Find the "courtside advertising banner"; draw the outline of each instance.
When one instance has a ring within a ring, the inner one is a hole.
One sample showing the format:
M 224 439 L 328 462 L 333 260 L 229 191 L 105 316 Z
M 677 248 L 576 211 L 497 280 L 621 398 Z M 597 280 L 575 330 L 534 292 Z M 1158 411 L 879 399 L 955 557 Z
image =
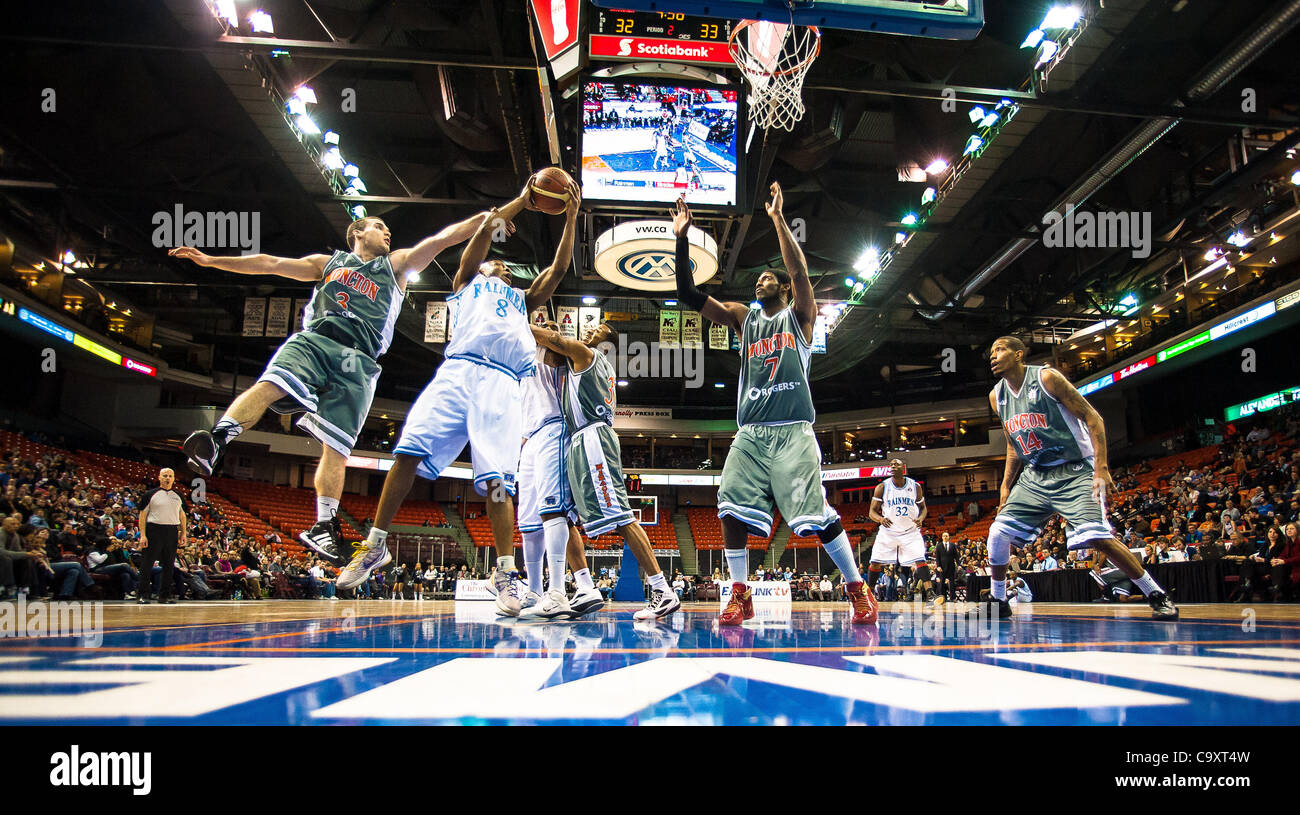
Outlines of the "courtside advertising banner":
M 492 601 L 496 598 L 488 589 L 489 581 L 485 580 L 460 579 L 456 581 L 455 600 Z
M 745 584 L 750 588 L 752 600 L 756 603 L 791 603 L 792 599 L 791 587 L 789 581 L 749 581 Z M 720 607 L 725 608 L 730 599 L 732 583 L 728 581 L 718 581 Z

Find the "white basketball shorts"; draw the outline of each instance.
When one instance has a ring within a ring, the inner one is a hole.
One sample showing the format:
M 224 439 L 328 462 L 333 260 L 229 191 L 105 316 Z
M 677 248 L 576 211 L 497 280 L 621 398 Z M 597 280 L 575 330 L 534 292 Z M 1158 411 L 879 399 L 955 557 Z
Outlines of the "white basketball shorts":
M 433 480 L 460 454 L 467 441 L 470 446 L 475 488 L 480 495 L 486 495 L 488 482 L 500 478 L 510 495 L 515 495 L 522 434 L 522 383 L 505 371 L 463 359 L 447 359 L 439 368 L 435 376 L 415 401 L 393 453 L 419 457 L 418 475 Z
M 560 420 L 545 424 L 523 443 L 518 476 L 518 527 L 522 533 L 542 530 L 543 514 L 564 514 L 576 523 L 577 519 L 566 473 L 565 447 L 567 440 L 564 422 Z
M 871 553 L 871 563 L 897 563 L 904 566 L 909 566 L 926 561 L 926 547 L 920 528 L 916 527 L 907 532 L 896 533 L 883 526 L 878 530 Z

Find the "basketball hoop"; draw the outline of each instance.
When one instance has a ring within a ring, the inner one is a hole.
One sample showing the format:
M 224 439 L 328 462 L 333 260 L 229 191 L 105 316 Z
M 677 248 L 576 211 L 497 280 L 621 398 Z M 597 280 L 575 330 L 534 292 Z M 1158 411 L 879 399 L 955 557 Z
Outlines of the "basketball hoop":
M 729 39 L 730 54 L 749 84 L 749 119 L 763 129 L 777 128 L 791 130 L 805 113 L 801 90 L 805 76 L 820 51 L 820 32 L 816 26 L 802 26 L 759 20 L 743 20 L 733 30 Z

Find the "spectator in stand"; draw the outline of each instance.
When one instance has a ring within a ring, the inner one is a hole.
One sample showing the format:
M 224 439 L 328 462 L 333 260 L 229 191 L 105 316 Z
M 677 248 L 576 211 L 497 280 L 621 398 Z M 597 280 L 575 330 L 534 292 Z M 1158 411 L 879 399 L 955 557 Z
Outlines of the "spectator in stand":
M 309 575 L 318 587 L 318 591 L 324 599 L 334 600 L 338 600 L 336 592 L 336 582 L 334 578 L 326 573 L 323 562 L 318 559 L 309 571 Z
M 1275 539 L 1271 536 L 1268 552 L 1269 573 L 1271 581 L 1271 593 L 1273 602 L 1282 602 L 1288 600 L 1296 584 L 1300 582 L 1300 525 L 1293 521 L 1287 524 L 1283 534 Z
M 43 596 L 50 586 L 58 586 L 54 596 L 54 600 L 69 600 L 74 599 L 77 588 L 86 589 L 95 584 L 80 561 L 62 561 L 49 540 L 49 528 L 34 529 L 30 524 L 19 527 L 19 533 L 27 542 L 29 558 L 34 562 L 38 590 Z
M 117 578 L 123 597 L 129 599 L 135 595 L 138 574 L 126 555 L 122 542 L 115 538 L 111 540 L 104 539 L 85 556 L 92 573 L 98 573 Z M 64 528 L 72 528 L 72 522 L 66 522 Z
M 16 594 L 16 587 L 20 585 L 24 587 L 30 586 L 35 578 L 34 567 L 26 550 L 26 543 L 18 531 L 22 524 L 21 515 L 11 514 L 0 521 L 0 593 L 0 599 L 7 599 Z

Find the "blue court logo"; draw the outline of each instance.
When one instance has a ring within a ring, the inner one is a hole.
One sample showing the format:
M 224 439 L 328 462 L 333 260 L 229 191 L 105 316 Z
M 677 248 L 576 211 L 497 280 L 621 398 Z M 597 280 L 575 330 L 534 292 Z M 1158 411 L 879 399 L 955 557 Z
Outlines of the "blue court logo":
M 657 282 L 675 277 L 675 253 L 652 249 L 631 253 L 617 261 L 617 270 L 627 277 L 648 282 Z M 691 269 L 694 273 L 696 263 L 692 258 Z

